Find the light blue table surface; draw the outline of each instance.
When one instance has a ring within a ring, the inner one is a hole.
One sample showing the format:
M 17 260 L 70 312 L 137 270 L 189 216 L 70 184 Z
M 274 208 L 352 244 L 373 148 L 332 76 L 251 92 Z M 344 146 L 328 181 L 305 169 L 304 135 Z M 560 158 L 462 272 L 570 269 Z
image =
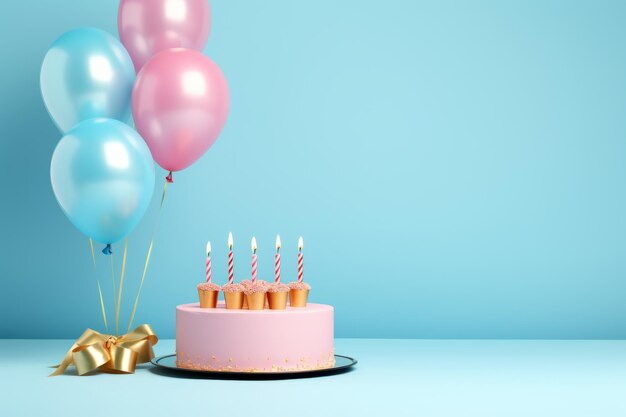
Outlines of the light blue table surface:
M 436 416 L 626 416 L 626 341 L 468 341 L 337 339 L 335 352 L 357 358 L 359 363 L 354 371 L 329 377 L 272 381 L 242 381 L 195 379 L 164 377 L 150 371 L 151 365 L 143 366 L 133 375 L 98 374 L 76 378 L 73 369 L 65 375 L 48 379 L 49 366 L 59 361 L 72 342 L 67 340 L 0 340 L 0 416 L 121 416 L 125 415 L 152 416 L 212 415 L 257 417 L 268 416 L 363 416 L 367 415 Z M 155 348 L 157 356 L 174 352 L 174 340 L 161 340 Z M 284 408 L 278 415 L 275 411 L 276 401 Z

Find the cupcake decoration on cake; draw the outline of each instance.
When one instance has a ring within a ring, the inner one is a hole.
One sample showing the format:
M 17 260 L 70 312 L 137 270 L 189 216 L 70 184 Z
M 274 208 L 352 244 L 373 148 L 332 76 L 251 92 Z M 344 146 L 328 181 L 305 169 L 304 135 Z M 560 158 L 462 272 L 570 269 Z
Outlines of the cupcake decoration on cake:
M 229 232 L 228 241 L 228 283 L 222 287 L 212 282 L 211 257 L 211 243 L 207 241 L 206 252 L 206 281 L 197 285 L 197 289 L 200 301 L 200 308 L 218 308 L 218 297 L 220 290 L 224 293 L 224 303 L 219 305 L 219 308 L 260 310 L 268 308 L 272 310 L 284 310 L 288 307 L 306 307 L 311 286 L 303 280 L 303 237 L 299 238 L 298 245 L 297 280 L 286 285 L 281 282 L 281 240 L 279 235 L 276 236 L 276 251 L 274 261 L 274 281 L 271 283 L 258 279 L 257 274 L 258 269 L 257 244 L 256 238 L 252 236 L 251 243 L 252 258 L 251 269 L 251 279 L 235 283 L 234 276 L 233 235 Z
M 247 306 L 249 310 L 261 310 L 265 308 L 267 286 L 260 282 L 252 282 L 248 287 L 244 289 L 244 293 L 247 301 Z
M 290 292 L 289 290 L 290 307 L 306 307 L 308 296 L 311 288 L 310 285 L 303 281 L 303 269 L 304 265 L 302 249 L 303 249 L 303 238 L 300 236 L 298 243 L 298 257 L 297 272 L 298 276 L 297 281 L 289 283 Z
M 288 296 L 290 289 L 287 285 L 280 283 L 276 283 L 269 284 L 267 288 L 267 295 L 270 309 L 282 310 L 286 309 Z
M 220 286 L 212 282 L 211 257 L 211 246 L 210 241 L 207 242 L 206 251 L 207 255 L 206 260 L 206 282 L 197 285 L 197 287 L 201 308 L 216 308 L 218 295 L 220 290 Z
M 252 286 L 252 280 L 243 280 L 239 283 L 243 286 L 244 290 L 244 291 Z M 269 284 L 266 280 L 257 279 L 256 283 L 267 287 Z M 247 300 L 245 296 L 244 295 L 243 302 L 243 309 L 247 309 L 248 308 L 247 304 Z M 267 307 L 268 306 L 267 299 L 265 302 L 265 307 Z
M 225 305 L 227 309 L 240 309 L 243 307 L 244 295 L 244 287 L 240 284 L 230 283 L 223 286 L 222 288 L 223 294 L 224 292 Z

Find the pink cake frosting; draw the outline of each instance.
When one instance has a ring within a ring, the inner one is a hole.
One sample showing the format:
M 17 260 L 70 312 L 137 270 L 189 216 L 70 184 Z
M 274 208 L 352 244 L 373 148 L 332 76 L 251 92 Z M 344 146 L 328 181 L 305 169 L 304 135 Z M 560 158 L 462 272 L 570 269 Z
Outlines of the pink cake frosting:
M 176 340 L 177 366 L 185 368 L 219 371 L 258 372 L 280 372 L 329 368 L 334 366 L 334 310 L 332 306 L 308 303 L 304 308 L 293 308 L 289 307 L 285 310 L 227 310 L 221 301 L 215 309 L 201 309 L 197 303 L 181 305 L 176 308 Z
M 288 284 L 288 285 L 290 289 L 305 290 L 309 290 L 311 289 L 310 285 L 304 282 L 301 282 L 295 281 Z
M 203 282 L 205 283 L 198 284 L 197 289 L 201 290 L 210 291 L 220 291 L 221 287 L 218 285 L 212 282 Z

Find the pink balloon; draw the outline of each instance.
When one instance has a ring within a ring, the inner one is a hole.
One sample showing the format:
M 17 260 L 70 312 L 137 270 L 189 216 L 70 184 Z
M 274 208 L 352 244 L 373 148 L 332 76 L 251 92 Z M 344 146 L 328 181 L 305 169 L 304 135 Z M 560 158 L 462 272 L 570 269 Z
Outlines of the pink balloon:
M 161 52 L 147 62 L 137 76 L 132 95 L 132 113 L 137 130 L 146 142 L 152 153 L 154 160 L 163 168 L 170 171 L 179 171 L 189 166 L 199 158 L 213 145 L 226 122 L 229 110 L 230 98 L 226 79 L 217 65 L 202 53 L 188 49 L 176 48 Z
M 129 52 L 135 67 L 135 71 L 139 72 L 143 65 L 153 56 L 159 52 L 167 49 L 179 47 L 202 51 L 209 37 L 211 16 L 208 0 L 121 0 L 118 12 L 118 30 L 121 42 Z

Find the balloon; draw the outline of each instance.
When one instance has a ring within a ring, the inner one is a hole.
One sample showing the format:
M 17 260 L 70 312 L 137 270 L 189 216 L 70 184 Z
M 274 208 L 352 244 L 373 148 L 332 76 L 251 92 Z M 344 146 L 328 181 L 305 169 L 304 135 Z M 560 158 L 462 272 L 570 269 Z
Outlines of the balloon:
M 226 80 L 218 66 L 200 52 L 180 48 L 163 51 L 156 55 L 145 65 L 138 75 L 132 95 L 132 109 L 135 126 L 148 145 L 156 162 L 165 169 L 171 171 L 182 170 L 190 165 L 212 146 L 225 124 L 228 115 L 230 99 Z
M 135 75 L 131 59 L 120 42 L 104 31 L 93 28 L 80 28 L 65 33 L 54 42 L 46 54 L 41 68 L 40 79 L 41 90 L 46 107 L 55 123 L 62 132 L 66 132 L 81 121 L 96 117 L 105 117 L 128 122 L 130 115 L 130 101 Z
M 149 59 L 157 53 L 167 49 L 180 47 L 202 51 L 209 37 L 211 17 L 208 0 L 121 0 L 118 12 L 118 30 L 121 41 L 128 50 L 138 73 Z
M 110 119 L 98 118 L 84 121 L 72 128 L 59 142 L 53 154 L 50 172 L 53 190 L 59 204 L 72 223 L 84 234 L 103 244 L 109 244 L 119 241 L 132 231 L 143 216 L 153 195 L 155 178 L 154 166 L 149 149 L 139 135 L 130 127 L 116 120 Z

